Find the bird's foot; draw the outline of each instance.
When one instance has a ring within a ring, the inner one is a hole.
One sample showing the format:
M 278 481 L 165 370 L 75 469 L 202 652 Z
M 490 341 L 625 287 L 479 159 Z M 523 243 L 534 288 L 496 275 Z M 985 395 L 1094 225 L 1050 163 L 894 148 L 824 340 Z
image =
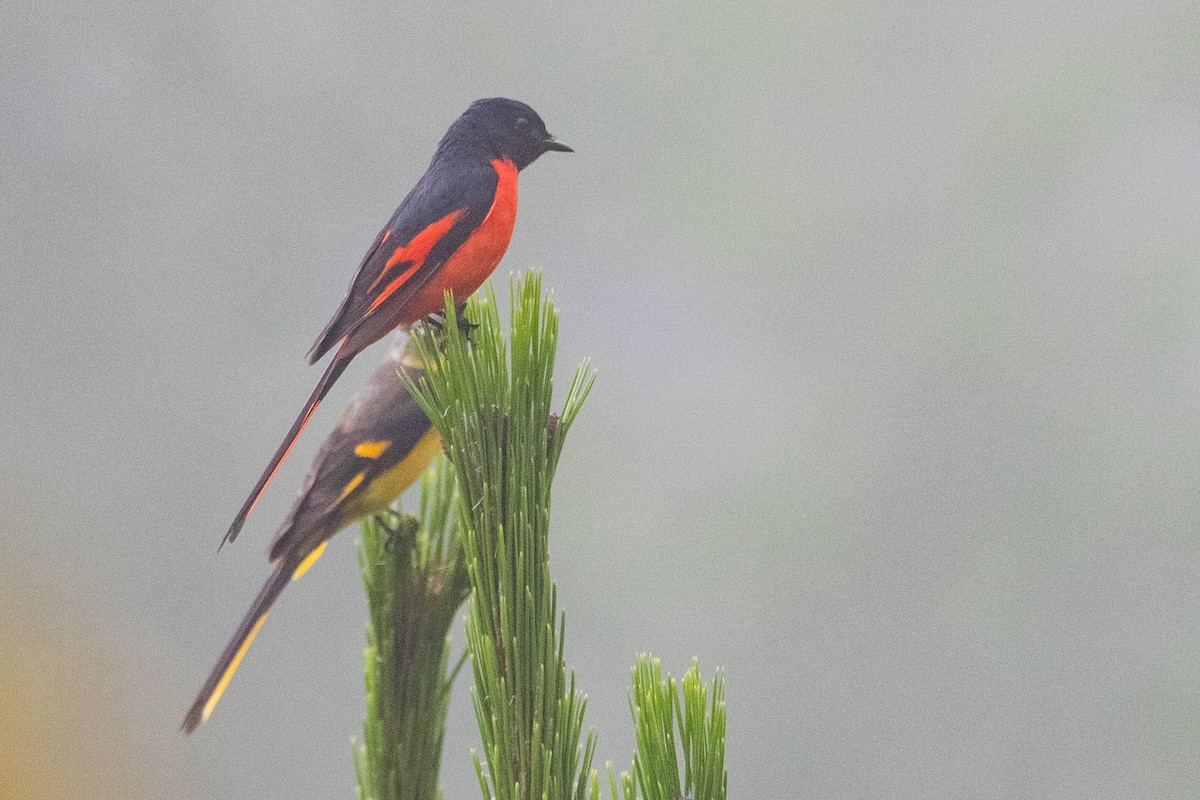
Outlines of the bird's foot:
M 402 537 L 411 537 L 415 535 L 417 524 L 415 518 L 401 514 L 391 509 L 387 509 L 374 515 L 374 522 L 389 535 L 384 543 L 384 550 L 389 554 L 395 554 L 397 541 Z
M 479 323 L 472 322 L 465 315 L 465 304 L 457 308 L 457 326 L 469 343 L 473 343 L 471 334 L 479 327 Z M 447 323 L 445 311 L 431 313 L 424 318 L 423 323 L 439 334 L 444 334 Z

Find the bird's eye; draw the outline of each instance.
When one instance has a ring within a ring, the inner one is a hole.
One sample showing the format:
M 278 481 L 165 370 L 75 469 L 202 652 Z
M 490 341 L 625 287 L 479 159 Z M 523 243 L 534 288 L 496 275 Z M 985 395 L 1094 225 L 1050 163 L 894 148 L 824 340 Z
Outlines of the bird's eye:
M 521 117 L 516 120 L 516 127 L 521 128 L 525 127 L 530 123 L 525 117 Z

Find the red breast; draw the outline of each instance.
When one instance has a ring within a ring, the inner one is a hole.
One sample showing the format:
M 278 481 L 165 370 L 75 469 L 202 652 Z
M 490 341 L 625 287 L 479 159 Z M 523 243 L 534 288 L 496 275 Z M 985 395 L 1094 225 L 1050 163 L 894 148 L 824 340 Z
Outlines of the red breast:
M 511 160 L 494 158 L 491 163 L 497 174 L 497 183 L 492 205 L 483 221 L 409 303 L 400 325 L 408 324 L 444 308 L 443 293 L 450 288 L 458 302 L 463 302 L 480 287 L 497 266 L 509 245 L 515 224 L 518 201 L 518 170 Z

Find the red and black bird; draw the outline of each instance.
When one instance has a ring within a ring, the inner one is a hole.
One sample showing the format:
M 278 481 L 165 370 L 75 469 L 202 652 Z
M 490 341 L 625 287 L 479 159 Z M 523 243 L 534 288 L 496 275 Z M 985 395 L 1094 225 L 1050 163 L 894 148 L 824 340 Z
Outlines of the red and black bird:
M 449 289 L 460 303 L 478 289 L 498 264 L 510 241 L 516 217 L 518 172 L 547 151 L 572 152 L 571 148 L 551 136 L 537 113 L 526 104 L 501 97 L 475 101 L 451 126 L 438 145 L 430 166 L 374 240 L 336 313 L 308 352 L 312 364 L 336 347 L 332 361 L 232 523 L 222 542 L 235 540 L 246 519 L 323 398 L 356 355 L 395 328 L 407 326 L 444 308 L 444 292 Z

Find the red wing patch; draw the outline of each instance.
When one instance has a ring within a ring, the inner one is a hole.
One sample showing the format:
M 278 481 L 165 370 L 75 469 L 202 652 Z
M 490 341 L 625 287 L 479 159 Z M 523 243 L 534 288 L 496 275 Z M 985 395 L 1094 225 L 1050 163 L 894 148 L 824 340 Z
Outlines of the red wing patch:
M 423 264 L 430 252 L 449 231 L 464 213 L 467 209 L 459 209 L 443 217 L 417 233 L 406 245 L 396 248 L 388 258 L 384 267 L 369 288 L 368 292 L 373 292 L 390 272 L 398 265 L 407 265 L 407 269 L 385 286 L 372 302 L 367 313 L 371 313 L 406 282 Z

